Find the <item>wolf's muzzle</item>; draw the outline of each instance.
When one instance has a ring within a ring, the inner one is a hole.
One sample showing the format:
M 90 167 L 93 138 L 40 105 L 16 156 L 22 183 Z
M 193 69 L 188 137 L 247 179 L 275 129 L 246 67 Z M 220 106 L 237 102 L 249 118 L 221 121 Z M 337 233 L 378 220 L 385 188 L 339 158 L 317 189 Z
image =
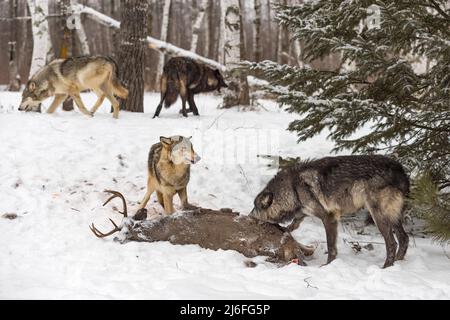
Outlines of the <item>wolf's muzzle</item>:
M 191 163 L 194 164 L 201 160 L 201 157 L 196 154 L 195 155 L 193 159 L 191 159 Z

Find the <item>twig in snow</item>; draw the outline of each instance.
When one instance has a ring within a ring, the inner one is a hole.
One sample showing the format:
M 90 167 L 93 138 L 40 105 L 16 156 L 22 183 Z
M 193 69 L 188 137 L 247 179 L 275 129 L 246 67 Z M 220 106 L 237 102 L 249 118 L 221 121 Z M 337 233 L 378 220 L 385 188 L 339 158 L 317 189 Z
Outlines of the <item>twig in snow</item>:
M 246 186 L 249 192 L 251 193 L 250 187 L 249 186 L 249 182 L 244 170 L 240 164 L 239 165 L 240 170 L 246 181 Z
M 308 278 L 309 279 L 312 277 L 308 277 L 302 280 L 307 284 L 307 286 L 306 288 L 310 288 L 309 287 L 317 289 L 319 288 L 315 286 L 313 286 L 308 282 Z
M 217 116 L 211 124 L 212 125 L 208 126 L 207 130 L 211 128 L 215 123 L 224 113 L 228 111 L 228 109 L 224 111 L 219 115 Z

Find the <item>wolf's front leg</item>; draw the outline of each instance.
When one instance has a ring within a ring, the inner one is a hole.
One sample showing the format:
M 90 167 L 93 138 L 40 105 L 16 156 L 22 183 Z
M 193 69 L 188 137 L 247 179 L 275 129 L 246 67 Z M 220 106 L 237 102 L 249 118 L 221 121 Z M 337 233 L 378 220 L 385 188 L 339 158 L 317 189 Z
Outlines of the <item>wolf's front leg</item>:
M 175 211 L 173 205 L 173 194 L 163 194 L 164 207 L 166 215 L 167 214 L 171 214 Z
M 189 209 L 189 205 L 187 197 L 187 189 L 185 188 L 182 189 L 177 191 L 178 195 L 180 199 L 181 203 L 183 209 Z
M 83 103 L 79 94 L 75 94 L 77 95 L 73 95 L 73 98 L 78 107 L 81 112 L 90 117 L 94 116 L 93 115 L 92 113 L 87 110 Z
M 56 109 L 67 97 L 67 95 L 65 94 L 56 94 L 54 99 L 52 103 L 48 109 L 47 108 L 47 113 L 53 113 Z
M 102 94 L 98 96 L 98 99 L 94 105 L 91 109 L 90 111 L 92 114 L 93 115 L 98 109 L 102 104 L 105 98 L 105 96 L 106 95 Z

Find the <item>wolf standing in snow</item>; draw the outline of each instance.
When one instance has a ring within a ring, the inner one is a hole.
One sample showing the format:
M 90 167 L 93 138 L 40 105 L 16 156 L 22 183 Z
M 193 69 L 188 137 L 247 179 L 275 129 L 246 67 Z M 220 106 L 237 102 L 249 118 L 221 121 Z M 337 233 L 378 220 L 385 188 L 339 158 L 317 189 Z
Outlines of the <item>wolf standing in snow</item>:
M 173 196 L 177 193 L 180 198 L 183 208 L 187 209 L 189 206 L 187 195 L 187 187 L 190 177 L 190 165 L 198 162 L 200 158 L 194 150 L 190 139 L 182 136 L 173 136 L 169 138 L 160 137 L 160 142 L 153 145 L 149 153 L 148 162 L 148 177 L 146 194 L 140 204 L 136 219 L 142 219 L 141 215 L 150 198 L 151 194 L 155 191 L 157 192 L 158 202 L 163 206 L 166 213 L 170 214 L 174 212 L 173 201 Z
M 52 96 L 56 97 L 46 112 L 53 113 L 60 104 L 69 96 L 71 96 L 82 113 L 92 116 L 104 101 L 105 97 L 111 102 L 114 110 L 113 117 L 118 119 L 119 111 L 119 104 L 114 95 L 124 99 L 128 96 L 128 91 L 121 83 L 118 77 L 118 69 L 117 65 L 113 59 L 105 56 L 83 56 L 64 59 L 58 59 L 53 61 L 34 74 L 27 84 L 22 96 L 22 101 L 18 110 L 32 111 L 36 111 L 39 107 L 42 101 Z M 99 98 L 90 111 L 87 110 L 82 101 L 80 96 L 80 92 L 86 90 L 93 90 Z
M 160 83 L 161 93 L 161 99 L 153 117 L 158 117 L 161 111 L 164 102 L 166 109 L 176 102 L 179 94 L 182 100 L 182 108 L 181 112 L 186 118 L 188 112 L 193 112 L 194 115 L 199 115 L 197 107 L 194 101 L 194 95 L 203 92 L 208 92 L 216 90 L 220 93 L 220 89 L 228 87 L 218 69 L 213 69 L 205 65 L 198 63 L 192 59 L 184 57 L 176 57 L 169 60 L 164 67 Z M 186 109 L 186 100 L 189 105 L 189 109 Z
M 345 156 L 331 157 L 300 163 L 279 172 L 256 198 L 254 202 L 254 208 L 250 215 L 264 221 L 278 223 L 296 219 L 300 221 L 306 215 L 319 217 L 325 226 L 328 250 L 327 264 L 334 260 L 337 254 L 336 242 L 338 222 L 341 215 L 351 214 L 363 208 L 367 209 L 370 213 L 385 240 L 387 256 L 385 261 L 384 268 L 393 265 L 394 261 L 403 259 L 407 251 L 409 238 L 402 226 L 403 211 L 405 199 L 409 192 L 409 180 L 402 166 L 397 162 L 387 157 L 379 155 L 369 155 L 365 156 Z M 399 244 L 399 250 L 394 237 L 394 232 Z

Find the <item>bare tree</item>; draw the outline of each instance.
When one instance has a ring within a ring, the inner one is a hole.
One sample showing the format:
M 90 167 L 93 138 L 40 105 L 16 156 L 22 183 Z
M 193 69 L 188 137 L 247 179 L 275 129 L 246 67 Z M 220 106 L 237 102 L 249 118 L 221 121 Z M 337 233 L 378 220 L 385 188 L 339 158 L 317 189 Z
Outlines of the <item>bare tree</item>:
M 143 112 L 144 76 L 145 47 L 147 32 L 147 26 L 148 2 L 139 0 L 121 0 L 121 14 L 120 35 L 120 51 L 119 55 L 120 77 L 129 91 L 128 99 L 121 101 L 121 109 L 134 112 Z

